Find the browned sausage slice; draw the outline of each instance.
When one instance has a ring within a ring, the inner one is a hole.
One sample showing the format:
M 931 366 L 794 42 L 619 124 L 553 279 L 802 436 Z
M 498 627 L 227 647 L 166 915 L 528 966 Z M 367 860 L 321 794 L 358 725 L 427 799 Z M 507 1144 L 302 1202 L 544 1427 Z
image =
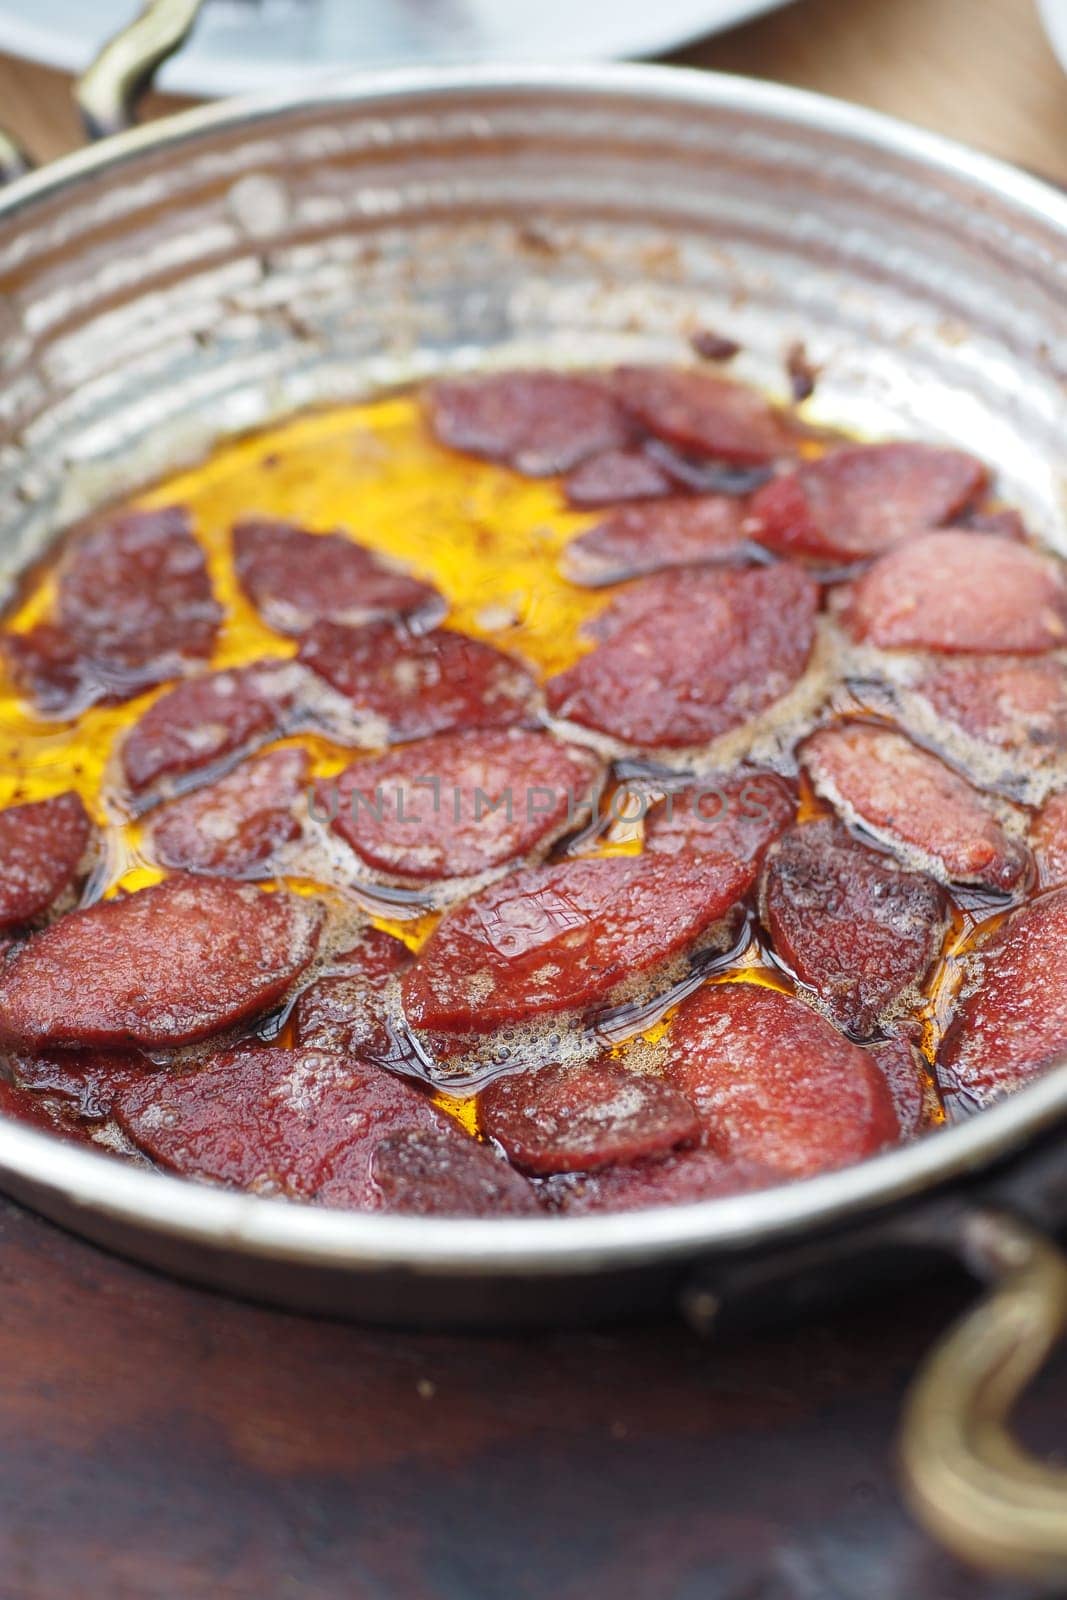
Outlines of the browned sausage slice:
M 127 512 L 104 520 L 77 535 L 59 569 L 55 618 L 24 635 L 7 634 L 4 647 L 17 682 L 50 715 L 73 714 L 95 700 L 124 700 L 210 656 L 222 614 L 212 592 L 204 555 L 192 533 L 188 515 L 180 506 L 155 511 Z
M 293 671 L 291 662 L 265 659 L 247 667 L 216 672 L 189 679 L 160 696 L 135 723 L 123 743 L 121 754 L 122 775 L 129 791 L 139 798 L 156 786 L 177 785 L 190 774 L 221 765 L 273 737 L 280 730 L 293 696 Z
M 794 688 L 809 661 L 814 641 L 818 588 L 801 568 L 785 564 L 742 571 L 675 571 L 642 580 L 624 591 L 595 622 L 602 644 L 545 685 L 549 709 L 557 716 L 641 749 L 669 749 L 703 745 L 752 719 Z
M 266 1011 L 278 1002 L 312 959 L 321 930 L 322 910 L 312 901 L 280 892 L 268 894 L 244 884 L 179 875 L 152 887 L 69 914 L 20 946 L 0 974 L 0 1040 L 22 1046 L 60 1045 L 172 1047 L 195 1041 Z
M 675 855 L 684 851 L 708 851 L 727 855 L 758 869 L 769 846 L 794 820 L 797 804 L 796 785 L 772 772 L 749 768 L 725 777 L 711 777 L 677 793 L 670 794 L 650 809 L 644 823 L 645 851 Z
M 447 606 L 438 591 L 341 533 L 313 533 L 290 523 L 263 519 L 249 519 L 236 524 L 232 532 L 235 567 L 240 586 L 268 625 L 282 633 L 301 635 L 320 619 L 356 625 L 385 616 L 439 620 Z
M 455 1133 L 412 1130 L 387 1135 L 374 1147 L 370 1174 L 386 1211 L 422 1216 L 489 1216 L 530 1215 L 541 1209 L 533 1186 L 485 1146 Z
M 947 653 L 1038 654 L 1067 644 L 1067 587 L 1060 564 L 1030 548 L 992 535 L 976 538 L 966 531 L 948 529 L 925 534 L 890 551 L 853 583 L 847 614 L 855 639 L 886 649 L 905 648 Z
M 117 1122 L 137 1145 L 161 1165 L 179 1173 L 242 1190 L 347 1207 L 377 1209 L 378 1199 L 370 1174 L 372 1154 L 382 1138 L 399 1130 L 447 1130 L 444 1118 L 421 1092 L 381 1069 L 356 1060 L 305 1049 L 262 1048 L 219 1053 L 190 1072 L 159 1072 L 126 1085 L 115 1100 Z
M 971 959 L 962 1001 L 943 1041 L 938 1058 L 939 1076 L 945 1092 L 961 1092 L 972 1103 L 983 1107 L 1039 1077 L 1067 1054 L 1067 890 L 1057 889 L 1015 912 L 981 943 Z
M 569 580 L 592 588 L 659 571 L 677 567 L 739 563 L 752 559 L 753 547 L 743 531 L 743 515 L 739 501 L 724 496 L 674 497 L 649 504 L 624 507 L 571 541 L 563 555 L 562 572 Z
M 318 813 L 332 817 L 331 827 L 373 871 L 414 883 L 472 876 L 546 851 L 560 834 L 576 827 L 586 815 L 603 766 L 590 752 L 566 745 L 546 733 L 515 729 L 483 729 L 438 735 L 375 758 L 355 763 L 335 777 L 320 780 L 317 790 Z
M 335 623 L 318 623 L 302 640 L 299 659 L 347 699 L 357 715 L 382 722 L 385 739 L 397 742 L 420 738 L 449 729 L 513 725 L 528 718 L 536 696 L 536 683 L 524 664 L 484 642 L 445 628 L 418 635 L 399 625 L 383 622 L 352 629 Z
M 612 377 L 612 391 L 622 406 L 641 427 L 679 449 L 729 462 L 760 463 L 788 451 L 788 438 L 771 408 L 761 396 L 751 389 L 697 369 L 634 366 L 618 368 Z
M 589 458 L 569 473 L 564 484 L 565 496 L 570 505 L 580 509 L 652 499 L 673 494 L 674 485 L 668 473 L 642 450 L 613 449 Z
M 153 857 L 164 866 L 224 877 L 262 876 L 269 873 L 278 849 L 301 836 L 300 802 L 306 795 L 310 759 L 306 751 L 288 746 L 250 759 L 212 785 L 170 802 L 155 815 L 148 832 Z
M 697 1108 L 708 1148 L 725 1159 L 765 1166 L 784 1178 L 802 1178 L 860 1161 L 898 1140 L 900 1130 L 890 1090 L 871 1053 L 848 1040 L 798 999 L 754 983 L 732 982 L 706 986 L 682 1004 L 670 1027 L 667 1076 Z
M 382 990 L 387 981 L 410 965 L 413 957 L 405 943 L 378 929 L 366 928 L 353 946 L 333 957 L 328 972 L 300 993 L 292 1013 L 297 1044 L 380 1060 L 390 1052 Z
M 1027 847 L 1009 835 L 983 796 L 937 758 L 894 731 L 860 722 L 821 730 L 803 745 L 800 756 L 817 792 L 827 798 L 850 821 L 855 821 L 942 881 L 972 883 L 1005 893 L 1019 883 L 1030 869 Z
M 425 392 L 431 430 L 442 444 L 464 453 L 507 464 L 526 476 L 541 477 L 567 472 L 588 457 L 628 444 L 632 431 L 603 381 L 592 378 L 545 370 L 517 371 L 438 381 Z
M 916 1002 L 919 988 L 938 955 L 948 923 L 949 909 L 945 892 L 926 874 L 903 870 L 888 856 L 859 842 L 837 820 L 825 818 L 789 830 L 770 851 L 765 865 L 761 895 L 762 919 L 778 953 L 803 985 L 814 991 L 835 1023 L 857 1037 L 868 1037 L 906 1001 Z
M 416 1028 L 449 1032 L 483 1032 L 564 1012 L 583 1012 L 605 1005 L 652 980 L 657 971 L 711 937 L 718 939 L 722 923 L 747 885 L 747 871 L 725 858 L 707 856 L 692 859 L 655 857 L 576 860 L 554 866 L 524 869 L 484 889 L 446 915 L 400 982 L 407 1019 Z
M 758 526 L 754 536 L 769 548 L 783 555 L 809 557 L 830 562 L 849 562 L 877 556 L 924 531 L 950 520 L 983 491 L 989 478 L 983 463 L 963 452 L 920 443 L 896 442 L 843 448 L 797 468 L 794 473 L 776 478 L 756 492 L 750 514 Z
M 631 1070 L 609 1057 L 571 1066 L 552 1065 L 499 1078 L 482 1091 L 478 1101 L 481 1130 L 496 1140 L 516 1166 L 535 1175 L 592 1170 L 665 1154 L 676 1147 L 697 1142 L 700 1126 L 694 1109 L 681 1093 L 660 1079 Z
M 53 797 L 0 810 L 0 930 L 13 927 L 33 919 L 49 909 L 76 881 L 92 835 L 91 823 L 80 796 L 71 790 Z

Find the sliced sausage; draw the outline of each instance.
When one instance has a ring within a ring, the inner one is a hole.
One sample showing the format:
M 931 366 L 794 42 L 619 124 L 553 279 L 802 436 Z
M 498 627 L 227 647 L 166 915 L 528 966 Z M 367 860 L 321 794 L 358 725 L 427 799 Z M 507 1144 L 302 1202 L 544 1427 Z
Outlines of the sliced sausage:
M 612 392 L 629 415 L 642 428 L 679 449 L 729 462 L 760 463 L 788 451 L 788 438 L 769 404 L 753 390 L 695 368 L 644 367 L 632 366 L 618 368 L 611 378 Z
M 12 1058 L 12 1067 L 18 1083 L 26 1089 L 59 1099 L 87 1121 L 99 1121 L 111 1117 L 116 1096 L 126 1085 L 158 1070 L 145 1058 L 131 1052 L 96 1050 L 58 1049 L 28 1055 L 18 1054 Z
M 523 663 L 484 642 L 444 628 L 415 636 L 403 626 L 382 621 L 355 629 L 328 622 L 315 625 L 301 642 L 300 660 L 347 699 L 357 715 L 382 722 L 386 742 L 412 740 L 450 729 L 512 725 L 528 718 L 537 694 L 535 681 Z
M 280 892 L 268 894 L 242 884 L 180 875 L 152 887 L 69 914 L 20 946 L 0 973 L 0 1041 L 34 1048 L 45 1045 L 174 1047 L 200 1039 L 266 1011 L 278 1002 L 312 959 L 321 929 L 322 909 L 308 899 Z
M 461 452 L 503 463 L 530 477 L 542 477 L 567 472 L 591 456 L 626 446 L 633 432 L 604 383 L 594 378 L 544 370 L 507 372 L 440 381 L 429 386 L 425 396 L 430 427 L 440 443 Z
M 221 765 L 275 736 L 281 730 L 295 690 L 292 664 L 280 659 L 194 677 L 165 693 L 148 708 L 130 730 L 121 748 L 121 770 L 127 789 L 139 797 L 156 786 L 177 786 L 190 774 Z
M 170 802 L 155 815 L 148 831 L 151 853 L 164 866 L 224 877 L 261 876 L 269 872 L 278 849 L 301 836 L 302 822 L 297 807 L 306 796 L 310 759 L 305 750 L 284 747 L 246 761 L 214 784 Z
M 585 818 L 602 771 L 601 763 L 587 751 L 565 745 L 548 734 L 517 729 L 480 729 L 434 736 L 376 758 L 355 763 L 335 777 L 319 780 L 316 797 L 320 814 L 332 816 L 331 827 L 372 870 L 405 881 L 420 882 L 469 877 L 546 851 L 554 840 Z
M 681 852 L 710 851 L 752 864 L 757 872 L 768 846 L 794 821 L 797 803 L 796 785 L 774 773 L 751 768 L 722 778 L 712 777 L 685 790 L 668 795 L 650 809 L 644 823 L 644 843 L 646 851 L 675 855 Z
M 406 969 L 414 958 L 405 943 L 375 928 L 366 928 L 352 947 L 332 957 L 327 973 L 300 993 L 292 1012 L 296 1042 L 300 1045 L 382 1060 L 391 1051 L 382 989 L 389 979 Z
M 371 1161 L 371 1175 L 385 1211 L 421 1216 L 498 1216 L 535 1214 L 540 1208 L 536 1194 L 529 1182 L 481 1143 L 451 1133 L 411 1130 L 387 1135 L 376 1144 Z
M 59 569 L 55 618 L 24 636 L 8 635 L 5 647 L 17 682 L 50 715 L 72 714 L 97 699 L 124 700 L 210 656 L 222 614 L 211 590 L 204 554 L 193 535 L 187 513 L 178 506 L 155 511 L 125 512 L 105 519 L 76 536 Z
M 481 1130 L 498 1142 L 515 1165 L 535 1175 L 592 1170 L 665 1154 L 679 1146 L 696 1143 L 700 1126 L 694 1109 L 681 1093 L 660 1079 L 631 1070 L 609 1057 L 571 1066 L 552 1065 L 499 1078 L 480 1093 L 478 1107 Z
M 268 626 L 287 634 L 302 635 L 317 621 L 325 620 L 355 625 L 387 616 L 439 621 L 447 606 L 435 587 L 413 578 L 393 563 L 341 533 L 313 533 L 290 523 L 266 519 L 247 519 L 236 524 L 232 532 L 235 569 L 240 586 Z
M 781 1181 L 779 1173 L 755 1163 L 725 1158 L 708 1148 L 680 1150 L 665 1157 L 604 1168 L 592 1173 L 574 1174 L 546 1181 L 546 1189 L 561 1211 L 568 1215 L 590 1213 L 629 1211 L 669 1205 L 679 1205 L 736 1195 L 774 1186 Z
M 586 1013 L 651 985 L 657 972 L 709 940 L 725 945 L 722 924 L 746 886 L 747 872 L 727 859 L 708 855 L 697 859 L 653 857 L 587 859 L 519 871 L 483 890 L 446 915 L 400 982 L 408 1022 L 420 1029 L 478 1033 L 567 1011 Z
M 81 797 L 71 790 L 44 800 L 17 805 L 0 811 L 0 929 L 7 929 L 30 921 L 48 910 L 77 881 L 90 841 L 92 826 Z
M 755 493 L 749 512 L 756 526 L 754 536 L 770 549 L 787 556 L 803 556 L 829 562 L 851 562 L 876 556 L 921 533 L 952 519 L 984 490 L 989 477 L 983 463 L 963 452 L 920 443 L 900 442 L 840 448 L 816 461 L 803 464 L 791 474 L 776 478 Z
M 706 1146 L 722 1158 L 767 1167 L 781 1178 L 802 1178 L 860 1161 L 895 1142 L 901 1134 L 890 1090 L 871 1053 L 846 1039 L 800 1000 L 757 984 L 732 982 L 707 986 L 682 1003 L 670 1027 L 666 1077 L 694 1104 L 702 1121 Z
M 935 757 L 897 732 L 864 723 L 850 723 L 820 731 L 802 745 L 801 758 L 817 793 L 827 798 L 851 822 L 856 822 L 943 882 L 972 883 L 1007 893 L 1025 878 L 1031 865 L 1027 847 L 1010 835 L 982 795 Z
M 1067 644 L 1067 587 L 1060 564 L 1030 548 L 995 536 L 976 537 L 965 531 L 948 529 L 925 534 L 890 551 L 854 582 L 847 608 L 848 623 L 856 640 L 884 648 L 920 649 L 946 653 L 1038 654 Z
M 907 1003 L 917 1001 L 919 988 L 937 957 L 948 925 L 949 905 L 944 891 L 926 874 L 901 869 L 890 857 L 857 841 L 837 819 L 825 818 L 789 830 L 771 850 L 765 866 L 761 892 L 761 917 L 778 953 L 802 984 L 816 993 L 834 1023 L 863 1039 Z
M 1067 669 L 1058 657 L 1031 658 L 968 657 L 946 660 L 926 671 L 911 691 L 935 740 L 954 751 L 960 735 L 1008 758 L 1011 768 L 1023 777 L 1053 768 L 1067 757 Z M 981 749 L 968 765 L 997 768 L 1001 763 L 984 761 Z
M 650 504 L 625 507 L 571 541 L 562 558 L 563 575 L 572 581 L 592 588 L 659 571 L 676 567 L 740 563 L 751 559 L 754 548 L 743 532 L 743 515 L 739 501 L 724 496 L 674 497 Z
M 939 1078 L 946 1093 L 962 1093 L 973 1105 L 984 1106 L 1036 1079 L 1067 1055 L 1067 890 L 1057 889 L 1013 913 L 981 943 L 971 959 L 962 999 L 938 1055 Z
M 602 644 L 545 685 L 548 707 L 557 716 L 639 748 L 656 750 L 704 745 L 750 720 L 792 690 L 807 665 L 814 645 L 818 588 L 800 568 L 785 564 L 742 571 L 675 571 L 639 581 L 621 594 L 595 622 Z
M 443 1117 L 419 1091 L 378 1067 L 332 1054 L 303 1049 L 262 1048 L 218 1053 L 191 1072 L 160 1072 L 127 1085 L 115 1099 L 115 1117 L 131 1140 L 162 1166 L 183 1174 L 241 1190 L 346 1207 L 376 1209 L 378 1197 L 369 1171 L 375 1146 L 388 1134 L 408 1130 L 448 1131 Z
M 569 473 L 564 484 L 565 497 L 571 506 L 581 509 L 653 499 L 674 493 L 674 484 L 668 473 L 645 452 L 638 449 L 614 449 L 588 458 Z
M 1059 887 L 1067 884 L 1067 791 L 1061 791 L 1050 797 L 1033 820 L 1030 832 L 1030 845 L 1034 854 L 1042 886 Z

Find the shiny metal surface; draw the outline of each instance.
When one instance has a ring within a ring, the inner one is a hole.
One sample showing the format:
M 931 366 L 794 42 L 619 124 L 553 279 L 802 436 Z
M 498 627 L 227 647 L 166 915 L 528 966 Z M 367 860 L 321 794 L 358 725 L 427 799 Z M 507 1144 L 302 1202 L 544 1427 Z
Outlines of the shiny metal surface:
M 0 573 L 8 588 L 62 523 L 114 493 L 201 453 L 212 441 L 304 406 L 373 392 L 445 369 L 497 363 L 685 356 L 695 326 L 725 330 L 745 343 L 737 374 L 784 394 L 783 350 L 798 337 L 822 372 L 813 414 L 872 435 L 904 432 L 962 442 L 988 458 L 1046 539 L 1067 550 L 1067 200 L 1022 174 L 871 114 L 769 85 L 644 68 L 408 74 L 332 85 L 310 98 L 200 111 L 120 138 L 13 185 L 0 202 Z M 15 1194 L 92 1237 L 192 1276 L 292 1303 L 374 1317 L 493 1321 L 617 1312 L 664 1299 L 689 1261 L 714 1259 L 867 1217 L 976 1173 L 1067 1118 L 1067 1068 L 969 1123 L 845 1172 L 754 1196 L 616 1217 L 475 1222 L 350 1215 L 217 1191 L 134 1169 L 14 1126 L 0 1125 L 0 1180 Z

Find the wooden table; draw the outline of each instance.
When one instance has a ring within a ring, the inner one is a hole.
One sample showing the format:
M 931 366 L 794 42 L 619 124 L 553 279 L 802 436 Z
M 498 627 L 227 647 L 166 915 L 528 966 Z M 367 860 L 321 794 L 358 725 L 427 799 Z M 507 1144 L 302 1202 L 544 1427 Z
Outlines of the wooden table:
M 704 1344 L 679 1327 L 520 1339 L 436 1337 L 375 1332 L 261 1310 L 183 1287 L 105 1256 L 15 1207 L 0 1201 L 0 1593 L 4 1600 L 563 1600 L 1030 1600 L 1026 1587 L 976 1579 L 937 1552 L 907 1519 L 893 1486 L 891 1448 L 907 1375 L 966 1297 L 955 1283 L 794 1328 Z M 954 134 L 1067 182 L 1067 85 L 1047 50 L 1027 0 L 806 0 L 684 55 L 690 63 L 769 76 L 850 97 Z M 53 73 L 0 60 L 0 116 L 44 159 L 78 140 L 65 82 Z M 1029 1400 L 1023 1421 L 1036 1447 L 1064 1446 L 1067 1360 L 1061 1357 Z

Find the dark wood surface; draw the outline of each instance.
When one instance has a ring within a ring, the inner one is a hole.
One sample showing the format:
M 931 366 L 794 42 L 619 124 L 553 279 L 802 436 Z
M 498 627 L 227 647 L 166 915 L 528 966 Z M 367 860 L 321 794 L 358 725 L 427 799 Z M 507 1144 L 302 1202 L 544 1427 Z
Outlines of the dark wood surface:
M 903 1390 L 922 1353 L 969 1297 L 960 1284 L 874 1301 L 798 1327 L 702 1341 L 680 1326 L 521 1338 L 412 1335 L 291 1316 L 182 1286 L 106 1255 L 8 1203 L 0 1203 L 0 1596 L 12 1600 L 452 1600 L 1031 1600 L 1027 1587 L 978 1579 L 939 1553 L 906 1517 L 893 1484 L 892 1446 Z M 1067 1413 L 1067 1361 L 1059 1361 L 1028 1401 L 1024 1421 L 1036 1445 L 1062 1444 Z

